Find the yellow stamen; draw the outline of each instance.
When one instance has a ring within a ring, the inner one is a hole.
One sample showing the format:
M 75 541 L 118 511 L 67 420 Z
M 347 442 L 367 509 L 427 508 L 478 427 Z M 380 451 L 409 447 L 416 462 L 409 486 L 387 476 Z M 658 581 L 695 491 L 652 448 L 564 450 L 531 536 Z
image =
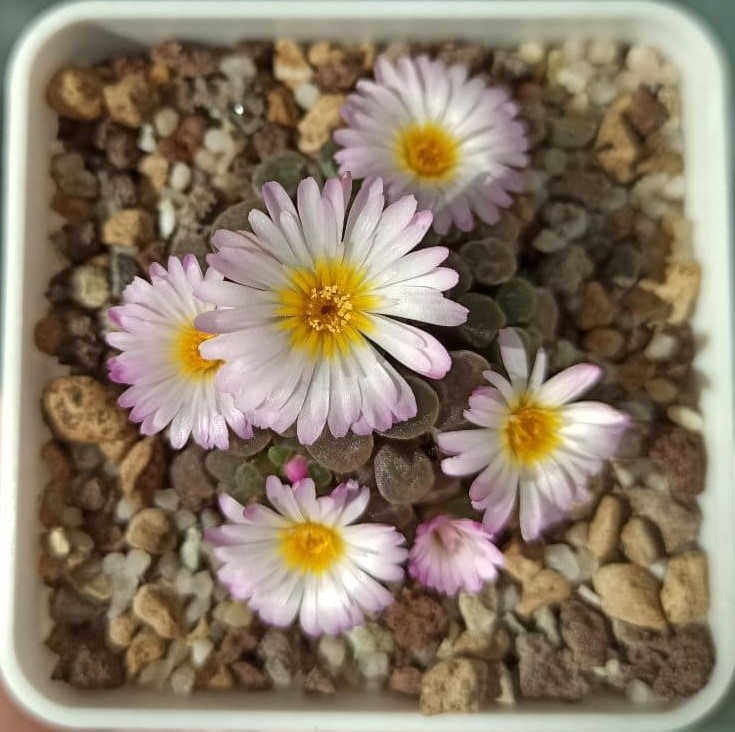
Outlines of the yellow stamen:
M 430 122 L 422 125 L 414 123 L 400 131 L 396 140 L 396 156 L 401 169 L 417 177 L 436 181 L 449 179 L 454 175 L 459 157 L 457 140 L 448 132 L 437 124 Z
M 307 351 L 311 357 L 333 357 L 336 353 L 345 352 L 363 339 L 363 334 L 370 332 L 372 327 L 366 314 L 377 305 L 378 300 L 370 294 L 372 287 L 362 272 L 342 260 L 317 260 L 313 269 L 294 268 L 290 273 L 288 286 L 277 292 L 281 304 L 276 312 L 282 319 L 280 326 L 289 332 L 293 348 Z
M 332 528 L 319 523 L 305 522 L 281 531 L 280 538 L 280 548 L 281 554 L 288 568 L 304 574 L 320 574 L 329 569 L 342 558 L 345 548 L 343 538 Z
M 176 338 L 174 348 L 174 358 L 182 374 L 187 377 L 194 378 L 203 378 L 212 377 L 224 362 L 220 360 L 209 360 L 202 357 L 199 350 L 200 345 L 215 336 L 198 330 L 191 324 L 187 324 L 181 328 Z
M 511 410 L 503 430 L 506 448 L 513 458 L 519 463 L 525 465 L 531 464 L 544 459 L 550 455 L 560 442 L 559 430 L 562 424 L 561 419 L 555 410 L 526 400 L 521 400 L 517 406 Z

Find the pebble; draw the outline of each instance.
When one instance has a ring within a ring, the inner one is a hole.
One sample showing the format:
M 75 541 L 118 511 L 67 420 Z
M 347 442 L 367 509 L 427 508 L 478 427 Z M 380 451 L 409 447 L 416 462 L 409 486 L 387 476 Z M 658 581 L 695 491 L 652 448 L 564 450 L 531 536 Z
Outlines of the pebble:
M 161 137 L 167 137 L 171 135 L 177 130 L 179 123 L 179 113 L 174 109 L 170 107 L 161 107 L 156 113 L 153 119 L 153 125 L 158 136 Z
M 173 201 L 168 198 L 163 198 L 157 203 L 158 221 L 158 233 L 161 238 L 166 239 L 174 232 L 177 222 L 177 216 L 175 207 Z
M 479 633 L 492 634 L 496 624 L 497 618 L 497 614 L 483 603 L 479 595 L 461 591 L 458 596 L 458 600 L 459 610 L 467 630 L 474 633 Z
M 116 246 L 141 247 L 153 240 L 154 236 L 154 224 L 150 213 L 142 208 L 122 209 L 102 224 L 101 241 L 108 246 Z
M 639 82 L 651 86 L 660 83 L 661 66 L 659 57 L 656 51 L 650 47 L 635 45 L 630 48 L 626 57 L 626 64 L 628 68 Z
M 516 607 L 516 613 L 523 617 L 529 617 L 538 610 L 544 607 L 560 603 L 570 595 L 572 590 L 569 580 L 554 570 L 545 568 L 537 572 L 533 577 L 523 584 L 521 600 Z
M 684 502 L 688 502 L 705 489 L 705 478 L 704 445 L 700 434 L 678 427 L 659 434 L 649 447 L 648 456 L 653 464 L 665 477 L 673 495 Z
M 213 650 L 214 646 L 213 642 L 208 638 L 204 638 L 194 641 L 191 645 L 191 661 L 195 668 L 201 668 L 210 656 Z
M 358 661 L 364 656 L 371 653 L 390 653 L 393 649 L 394 642 L 392 635 L 382 627 L 376 623 L 369 622 L 352 629 L 345 634 L 352 650 L 353 654 Z
M 179 497 L 175 490 L 171 488 L 157 490 L 152 497 L 155 505 L 165 511 L 171 513 L 175 512 L 179 505 Z
M 663 630 L 668 626 L 659 599 L 659 584 L 653 575 L 646 569 L 634 564 L 619 563 L 605 565 L 599 569 L 593 580 L 594 588 L 600 596 L 603 610 L 608 617 L 619 619 L 634 625 L 655 630 Z
M 157 103 L 157 92 L 144 73 L 131 73 L 124 76 L 114 84 L 105 85 L 103 89 L 104 100 L 111 120 L 125 126 L 138 128 L 145 122 Z
M 56 527 L 49 532 L 46 538 L 46 546 L 51 556 L 57 559 L 64 559 L 71 553 L 71 544 L 69 538 L 67 529 L 63 527 Z
M 135 595 L 133 602 L 133 610 L 137 617 L 152 627 L 160 637 L 167 639 L 174 639 L 180 637 L 183 633 L 181 601 L 173 593 L 161 587 L 149 584 L 143 584 Z
M 86 121 L 95 120 L 103 114 L 102 80 L 96 69 L 72 65 L 63 67 L 54 74 L 46 88 L 46 99 L 50 107 L 64 117 L 75 120 Z
M 388 688 L 393 691 L 409 696 L 419 696 L 421 692 L 421 684 L 423 673 L 418 669 L 412 666 L 402 666 L 394 668 L 388 681 Z
M 318 654 L 331 669 L 336 672 L 340 670 L 345 662 L 347 650 L 347 645 L 344 638 L 336 636 L 322 636 L 319 641 L 318 646 Z
M 588 145 L 592 140 L 597 129 L 597 123 L 592 119 L 584 117 L 563 117 L 550 120 L 551 132 L 551 142 L 553 146 L 563 149 L 579 149 Z
M 388 677 L 390 670 L 390 660 L 387 653 L 374 651 L 370 651 L 357 656 L 359 671 L 365 677 L 368 682 L 373 682 L 379 685 Z
M 296 89 L 302 84 L 309 81 L 313 75 L 313 71 L 298 44 L 290 40 L 280 39 L 274 44 L 273 74 L 277 80 L 281 81 L 292 90 Z
M 707 576 L 707 557 L 703 552 L 691 551 L 672 557 L 667 565 L 661 592 L 661 603 L 669 622 L 679 624 L 703 621 L 706 617 L 709 607 L 709 590 Z
M 250 627 L 253 621 L 253 613 L 243 601 L 230 600 L 220 603 L 217 608 L 213 617 L 229 626 L 239 628 L 246 628 Z
M 478 711 L 487 694 L 488 668 L 486 664 L 476 660 L 457 658 L 439 662 L 423 675 L 421 686 L 420 709 L 422 714 L 430 715 L 443 713 L 472 712 Z
M 346 98 L 343 94 L 324 94 L 317 99 L 298 124 L 298 136 L 297 147 L 304 154 L 315 154 L 331 137 L 332 132 L 342 124 L 341 111 Z
M 545 53 L 545 48 L 541 43 L 533 41 L 526 41 L 519 44 L 517 51 L 518 57 L 524 62 L 532 65 L 540 62 L 544 59 Z
M 128 678 L 131 679 L 135 678 L 143 667 L 163 657 L 166 650 L 166 645 L 163 639 L 158 636 L 155 631 L 148 627 L 143 627 L 132 640 L 125 653 L 125 665 Z
M 133 516 L 129 523 L 124 537 L 130 546 L 141 549 L 151 554 L 162 554 L 174 547 L 176 543 L 176 536 L 172 522 L 167 513 L 159 508 L 148 508 L 140 511 Z
M 580 666 L 574 659 L 569 649 L 556 649 L 543 635 L 536 633 L 525 633 L 516 638 L 516 650 L 519 660 L 519 676 L 521 695 L 527 698 L 541 698 L 570 701 L 579 699 L 586 695 L 590 689 L 589 683 L 580 672 Z
M 580 566 L 575 552 L 566 544 L 550 544 L 545 547 L 544 554 L 544 563 L 550 569 L 554 570 L 563 576 L 571 582 L 576 582 L 580 574 Z
M 533 617 L 535 629 L 542 633 L 551 644 L 555 647 L 561 647 L 562 641 L 557 621 L 556 614 L 549 607 L 545 607 L 536 612 Z
M 169 177 L 169 184 L 174 190 L 182 192 L 188 188 L 192 179 L 192 172 L 190 166 L 183 162 L 177 161 L 172 165 Z
M 621 529 L 624 519 L 624 507 L 621 501 L 612 495 L 606 495 L 601 500 L 590 524 L 587 547 L 592 554 L 603 562 L 611 560 L 615 556 Z
M 633 679 L 625 686 L 625 695 L 628 700 L 635 704 L 648 704 L 656 701 L 656 697 L 650 687 L 644 682 L 639 679 Z
M 568 242 L 551 229 L 545 228 L 540 231 L 533 241 L 533 247 L 537 250 L 543 253 L 549 253 L 561 250 L 566 246 Z
M 691 432 L 699 434 L 703 433 L 705 425 L 704 420 L 701 414 L 689 407 L 681 405 L 673 405 L 668 408 L 666 413 L 668 418 L 674 423 Z
M 384 614 L 383 621 L 386 627 L 391 631 L 395 644 L 412 655 L 420 655 L 429 647 L 433 647 L 439 639 L 443 638 L 448 628 L 449 620 L 446 611 L 442 605 L 431 597 L 416 591 L 411 591 L 404 589 Z
M 573 596 L 562 604 L 560 608 L 560 630 L 565 643 L 571 649 L 575 659 L 582 668 L 589 669 L 601 666 L 605 663 L 609 646 L 611 641 L 605 618 L 601 613 L 581 600 L 577 596 Z
M 181 531 L 185 531 L 196 524 L 197 519 L 195 514 L 191 511 L 187 509 L 178 509 L 174 515 L 174 520 L 178 530 Z
M 679 348 L 679 340 L 675 335 L 661 331 L 657 331 L 653 336 L 644 350 L 644 354 L 649 360 L 657 362 L 663 362 L 671 360 L 676 354 Z
M 191 693 L 194 687 L 196 676 L 195 670 L 191 666 L 185 665 L 178 668 L 171 674 L 170 681 L 171 688 L 174 694 L 181 695 L 187 695 Z
M 186 537 L 180 548 L 180 554 L 181 560 L 185 567 L 193 572 L 197 570 L 200 564 L 200 555 L 202 543 L 202 536 L 200 531 L 194 527 L 190 527 L 186 529 Z
M 119 648 L 125 648 L 129 646 L 139 626 L 138 621 L 129 613 L 124 613 L 113 618 L 109 618 L 107 624 L 107 636 L 111 644 Z
M 315 84 L 308 82 L 304 82 L 297 87 L 294 91 L 294 99 L 297 105 L 302 109 L 306 111 L 310 110 L 315 104 L 322 93 Z
M 152 124 L 144 123 L 140 128 L 138 132 L 137 145 L 140 150 L 147 153 L 154 153 L 157 148 L 157 142 L 154 128 Z M 157 156 L 155 157 L 159 159 L 164 159 Z M 142 165 L 144 159 L 140 161 Z
M 607 109 L 598 130 L 595 142 L 595 156 L 600 167 L 604 170 L 618 183 L 629 183 L 637 176 L 636 164 L 643 154 L 643 148 L 637 133 L 633 130 L 628 122 L 627 114 L 631 103 L 631 96 L 623 95 L 616 99 Z
M 621 532 L 621 542 L 626 557 L 631 561 L 641 566 L 647 567 L 660 558 L 661 554 L 660 542 L 654 527 L 644 518 L 634 516 L 628 520 Z

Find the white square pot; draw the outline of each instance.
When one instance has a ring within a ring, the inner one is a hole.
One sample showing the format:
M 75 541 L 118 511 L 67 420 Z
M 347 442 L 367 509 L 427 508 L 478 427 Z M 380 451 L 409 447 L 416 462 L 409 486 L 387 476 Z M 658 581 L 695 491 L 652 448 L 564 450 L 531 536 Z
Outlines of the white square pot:
M 671 732 L 705 715 L 723 696 L 735 667 L 735 511 L 733 481 L 733 318 L 725 74 L 722 57 L 706 32 L 690 17 L 661 4 L 642 2 L 395 1 L 214 2 L 93 2 L 65 5 L 39 18 L 18 43 L 8 77 L 6 105 L 9 111 L 5 155 L 3 384 L 0 532 L 0 663 L 9 688 L 30 711 L 51 723 L 87 728 L 290 730 L 340 730 L 344 732 L 445 732 L 448 728 L 472 732 L 548 730 L 570 732 Z M 346 693 L 323 701 L 291 693 L 197 693 L 185 699 L 130 687 L 103 692 L 81 692 L 49 679 L 54 660 L 42 643 L 44 593 L 36 569 L 38 553 L 38 497 L 46 479 L 37 451 L 48 436 L 38 406 L 44 382 L 60 370 L 33 346 L 33 327 L 46 308 L 43 296 L 50 275 L 60 267 L 48 242 L 50 197 L 49 148 L 55 134 L 55 117 L 44 101 L 45 86 L 55 69 L 68 62 L 88 62 L 174 36 L 222 45 L 247 37 L 274 38 L 280 36 L 350 40 L 466 38 L 504 46 L 531 39 L 546 41 L 593 36 L 654 45 L 681 68 L 688 215 L 694 223 L 696 252 L 703 269 L 703 286 L 694 321 L 698 347 L 696 367 L 702 378 L 701 407 L 706 420 L 705 436 L 708 452 L 707 488 L 700 501 L 704 515 L 700 542 L 709 555 L 712 602 L 710 620 L 718 658 L 708 686 L 692 699 L 677 704 L 636 707 L 618 698 L 595 698 L 574 705 L 522 702 L 510 709 L 497 706 L 480 714 L 452 718 L 419 716 L 416 703 L 390 694 Z

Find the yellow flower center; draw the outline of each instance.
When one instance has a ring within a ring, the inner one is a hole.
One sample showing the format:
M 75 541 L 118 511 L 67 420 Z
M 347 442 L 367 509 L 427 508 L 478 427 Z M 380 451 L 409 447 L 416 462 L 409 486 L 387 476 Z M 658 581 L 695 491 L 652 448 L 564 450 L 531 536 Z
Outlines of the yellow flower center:
M 415 123 L 405 128 L 399 132 L 396 143 L 396 153 L 399 164 L 405 171 L 418 177 L 434 180 L 443 180 L 453 177 L 459 157 L 457 140 L 449 133 L 439 125 L 430 122 L 422 125 Z
M 363 339 L 363 334 L 370 332 L 372 325 L 365 314 L 377 305 L 378 299 L 370 294 L 372 288 L 362 271 L 339 259 L 317 261 L 313 269 L 295 268 L 291 271 L 288 285 L 277 293 L 280 303 L 276 312 L 282 319 L 280 326 L 288 331 L 294 348 L 307 351 L 312 357 L 331 357 L 340 352 L 345 352 Z
M 174 351 L 174 358 L 182 374 L 187 377 L 194 378 L 205 378 L 213 376 L 224 362 L 220 360 L 209 360 L 202 357 L 199 350 L 200 344 L 214 337 L 214 334 L 205 333 L 196 329 L 191 323 L 182 327 L 175 340 Z
M 517 462 L 523 464 L 531 464 L 548 457 L 560 442 L 559 430 L 561 426 L 561 420 L 555 410 L 522 400 L 509 414 L 503 432 L 507 449 Z
M 345 548 L 343 538 L 332 528 L 319 523 L 305 522 L 281 531 L 280 542 L 280 548 L 281 554 L 288 568 L 304 574 L 320 574 L 329 569 L 342 558 Z

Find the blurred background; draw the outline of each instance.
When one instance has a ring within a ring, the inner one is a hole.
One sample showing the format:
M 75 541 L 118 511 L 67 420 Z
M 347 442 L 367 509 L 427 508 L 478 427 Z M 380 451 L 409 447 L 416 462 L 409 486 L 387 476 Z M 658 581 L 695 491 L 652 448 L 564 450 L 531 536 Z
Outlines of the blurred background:
M 735 0 L 668 0 L 669 4 L 685 8 L 702 20 L 717 37 L 728 59 L 731 76 L 735 61 Z M 4 74 L 9 54 L 18 35 L 39 14 L 51 6 L 58 4 L 57 0 L 0 0 L 0 71 Z M 13 700 L 8 699 L 0 682 L 0 732 L 47 732 L 53 729 L 37 722 L 16 706 Z M 710 719 L 694 728 L 692 732 L 733 732 L 735 728 L 735 688 L 727 701 Z M 3 82 L 3 96 L 0 100 L 0 113 L 4 108 L 5 85 Z M 597 2 L 626 2 L 626 0 L 593 0 Z M 731 110 L 731 128 L 735 135 L 734 117 Z M 369 2 L 369 0 L 350 0 L 354 2 Z M 201 0 L 180 0 L 184 2 L 205 1 Z M 3 188 L 7 182 L 2 180 Z M 4 125 L 4 113 L 1 119 Z M 106 0 L 113 3 L 117 0 Z

